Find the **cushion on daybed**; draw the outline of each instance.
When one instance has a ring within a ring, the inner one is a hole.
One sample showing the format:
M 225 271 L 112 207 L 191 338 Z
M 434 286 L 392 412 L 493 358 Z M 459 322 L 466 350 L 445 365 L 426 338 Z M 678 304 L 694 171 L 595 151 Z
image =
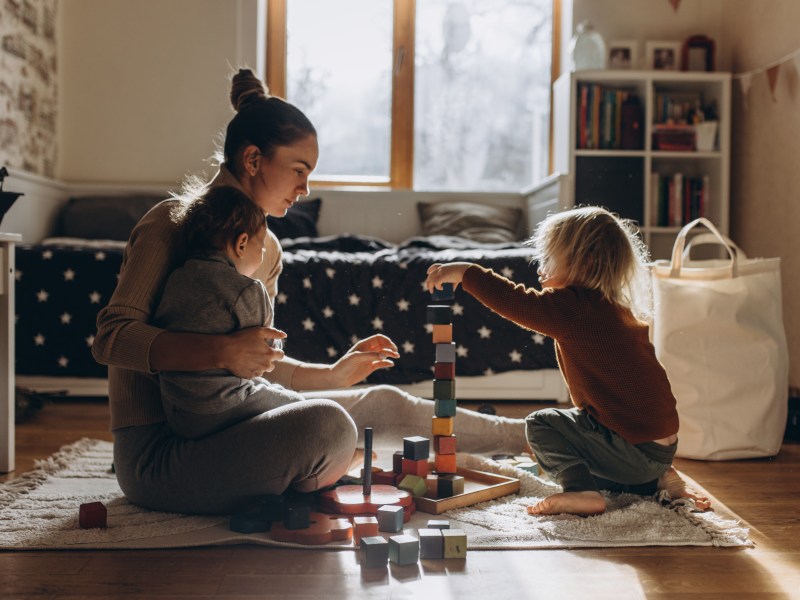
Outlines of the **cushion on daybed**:
M 165 198 L 167 195 L 143 195 L 110 196 L 87 196 L 70 198 L 61 211 L 54 235 L 60 237 L 127 241 L 134 226 L 147 211 Z
M 456 236 L 483 243 L 498 243 L 518 241 L 524 236 L 524 216 L 521 209 L 513 207 L 495 206 L 469 202 L 442 202 L 438 203 L 417 203 L 423 235 L 428 236 L 438 235 L 447 236 Z
M 294 239 L 304 237 L 318 237 L 317 224 L 321 207 L 321 198 L 296 202 L 281 219 L 269 215 L 267 219 L 269 228 L 279 240 L 286 239 Z

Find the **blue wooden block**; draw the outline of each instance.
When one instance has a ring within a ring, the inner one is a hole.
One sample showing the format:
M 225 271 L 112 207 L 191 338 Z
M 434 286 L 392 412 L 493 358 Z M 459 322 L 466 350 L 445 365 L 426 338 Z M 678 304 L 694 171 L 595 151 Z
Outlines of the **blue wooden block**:
M 430 452 L 430 439 L 420 436 L 411 436 L 403 438 L 403 458 L 416 461 L 429 458 Z
M 360 539 L 361 557 L 361 565 L 368 568 L 383 567 L 387 565 L 389 558 L 389 542 L 382 537 L 378 536 L 367 536 Z
M 286 528 L 290 530 L 303 529 L 310 527 L 310 507 L 306 505 L 298 505 L 294 506 L 287 506 L 284 511 L 283 523 Z
M 253 513 L 247 514 L 238 514 L 231 517 L 229 524 L 229 529 L 236 532 L 245 533 L 265 532 L 270 530 L 272 523 L 259 514 Z
M 270 522 L 281 521 L 283 518 L 284 511 L 286 504 L 286 498 L 282 495 L 266 495 L 261 498 L 259 506 L 259 512 L 263 518 Z
M 444 283 L 441 290 L 434 289 L 432 293 L 432 300 L 437 301 L 454 300 L 454 288 L 452 283 Z
M 426 322 L 430 324 L 439 324 L 444 325 L 452 323 L 452 308 L 448 305 L 427 305 L 426 310 Z
M 445 400 L 437 399 L 435 401 L 434 413 L 436 417 L 455 417 L 457 412 L 457 401 L 454 399 Z
M 442 363 L 455 363 L 456 361 L 455 343 L 453 342 L 447 344 L 435 344 L 435 361 Z
M 385 505 L 379 507 L 377 511 L 378 529 L 382 532 L 389 532 L 394 533 L 402 531 L 404 520 L 404 510 L 402 506 L 392 505 Z
M 423 528 L 418 530 L 419 541 L 420 545 L 420 557 L 424 559 L 443 559 L 443 543 L 442 530 L 438 529 L 433 529 Z
M 416 564 L 419 559 L 420 544 L 418 540 L 410 535 L 403 534 L 389 537 L 389 561 L 400 566 Z

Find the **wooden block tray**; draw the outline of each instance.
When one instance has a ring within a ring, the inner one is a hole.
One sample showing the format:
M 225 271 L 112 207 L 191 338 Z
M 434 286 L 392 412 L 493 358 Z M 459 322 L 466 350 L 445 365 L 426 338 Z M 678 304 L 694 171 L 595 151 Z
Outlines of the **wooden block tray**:
M 468 506 L 518 492 L 520 488 L 520 480 L 492 473 L 461 468 L 457 468 L 457 474 L 463 476 L 465 481 L 465 493 L 447 498 L 437 499 L 418 497 L 414 499 L 418 510 L 431 514 L 440 514 L 448 510 Z

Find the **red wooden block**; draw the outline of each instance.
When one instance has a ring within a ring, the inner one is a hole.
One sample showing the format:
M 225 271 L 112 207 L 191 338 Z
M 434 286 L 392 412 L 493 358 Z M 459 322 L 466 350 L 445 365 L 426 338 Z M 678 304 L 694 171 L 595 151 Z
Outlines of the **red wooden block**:
M 357 516 L 353 518 L 354 533 L 353 531 L 354 545 L 360 545 L 361 538 L 367 537 L 378 536 L 379 534 L 379 526 L 377 518 L 374 516 Z
M 426 489 L 425 496 L 429 498 L 434 498 L 434 499 L 438 497 L 438 474 L 428 474 L 425 479 Z
M 414 460 L 403 458 L 402 463 L 402 473 L 407 474 L 416 475 L 424 478 L 428 473 L 428 459 Z
M 398 474 L 392 471 L 382 470 L 373 473 L 372 480 L 373 484 L 380 485 L 396 486 L 398 479 Z
M 434 378 L 438 380 L 455 380 L 455 363 L 435 362 L 434 365 Z
M 93 502 L 80 505 L 79 514 L 79 525 L 81 529 L 98 528 L 103 528 L 107 527 L 107 508 L 100 502 Z
M 451 474 L 456 473 L 456 454 L 437 454 L 435 460 L 436 472 L 440 474 Z
M 456 454 L 456 435 L 451 435 L 449 436 L 434 436 L 434 450 L 436 454 Z

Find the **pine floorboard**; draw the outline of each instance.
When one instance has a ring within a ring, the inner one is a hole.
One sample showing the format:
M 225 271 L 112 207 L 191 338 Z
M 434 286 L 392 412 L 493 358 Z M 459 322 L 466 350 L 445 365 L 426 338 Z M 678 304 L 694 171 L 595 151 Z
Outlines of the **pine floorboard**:
M 777 457 L 769 459 L 711 462 L 678 459 L 675 466 L 705 487 L 723 513 L 727 507 L 750 526 L 755 548 L 661 547 L 510 551 L 470 551 L 466 560 L 423 561 L 412 567 L 362 570 L 354 552 L 276 549 L 247 545 L 183 549 L 124 551 L 70 551 L 0 552 L 0 597 L 11 599 L 42 597 L 66 599 L 121 598 L 177 599 L 328 598 L 593 598 L 753 598 L 800 598 L 800 511 L 797 500 L 800 490 L 800 443 L 786 443 Z M 103 399 L 59 399 L 49 403 L 34 419 L 16 426 L 17 471 L 0 477 L 5 482 L 33 468 L 34 462 L 83 437 L 110 440 L 107 402 Z M 494 403 L 500 414 L 519 418 L 546 403 Z

